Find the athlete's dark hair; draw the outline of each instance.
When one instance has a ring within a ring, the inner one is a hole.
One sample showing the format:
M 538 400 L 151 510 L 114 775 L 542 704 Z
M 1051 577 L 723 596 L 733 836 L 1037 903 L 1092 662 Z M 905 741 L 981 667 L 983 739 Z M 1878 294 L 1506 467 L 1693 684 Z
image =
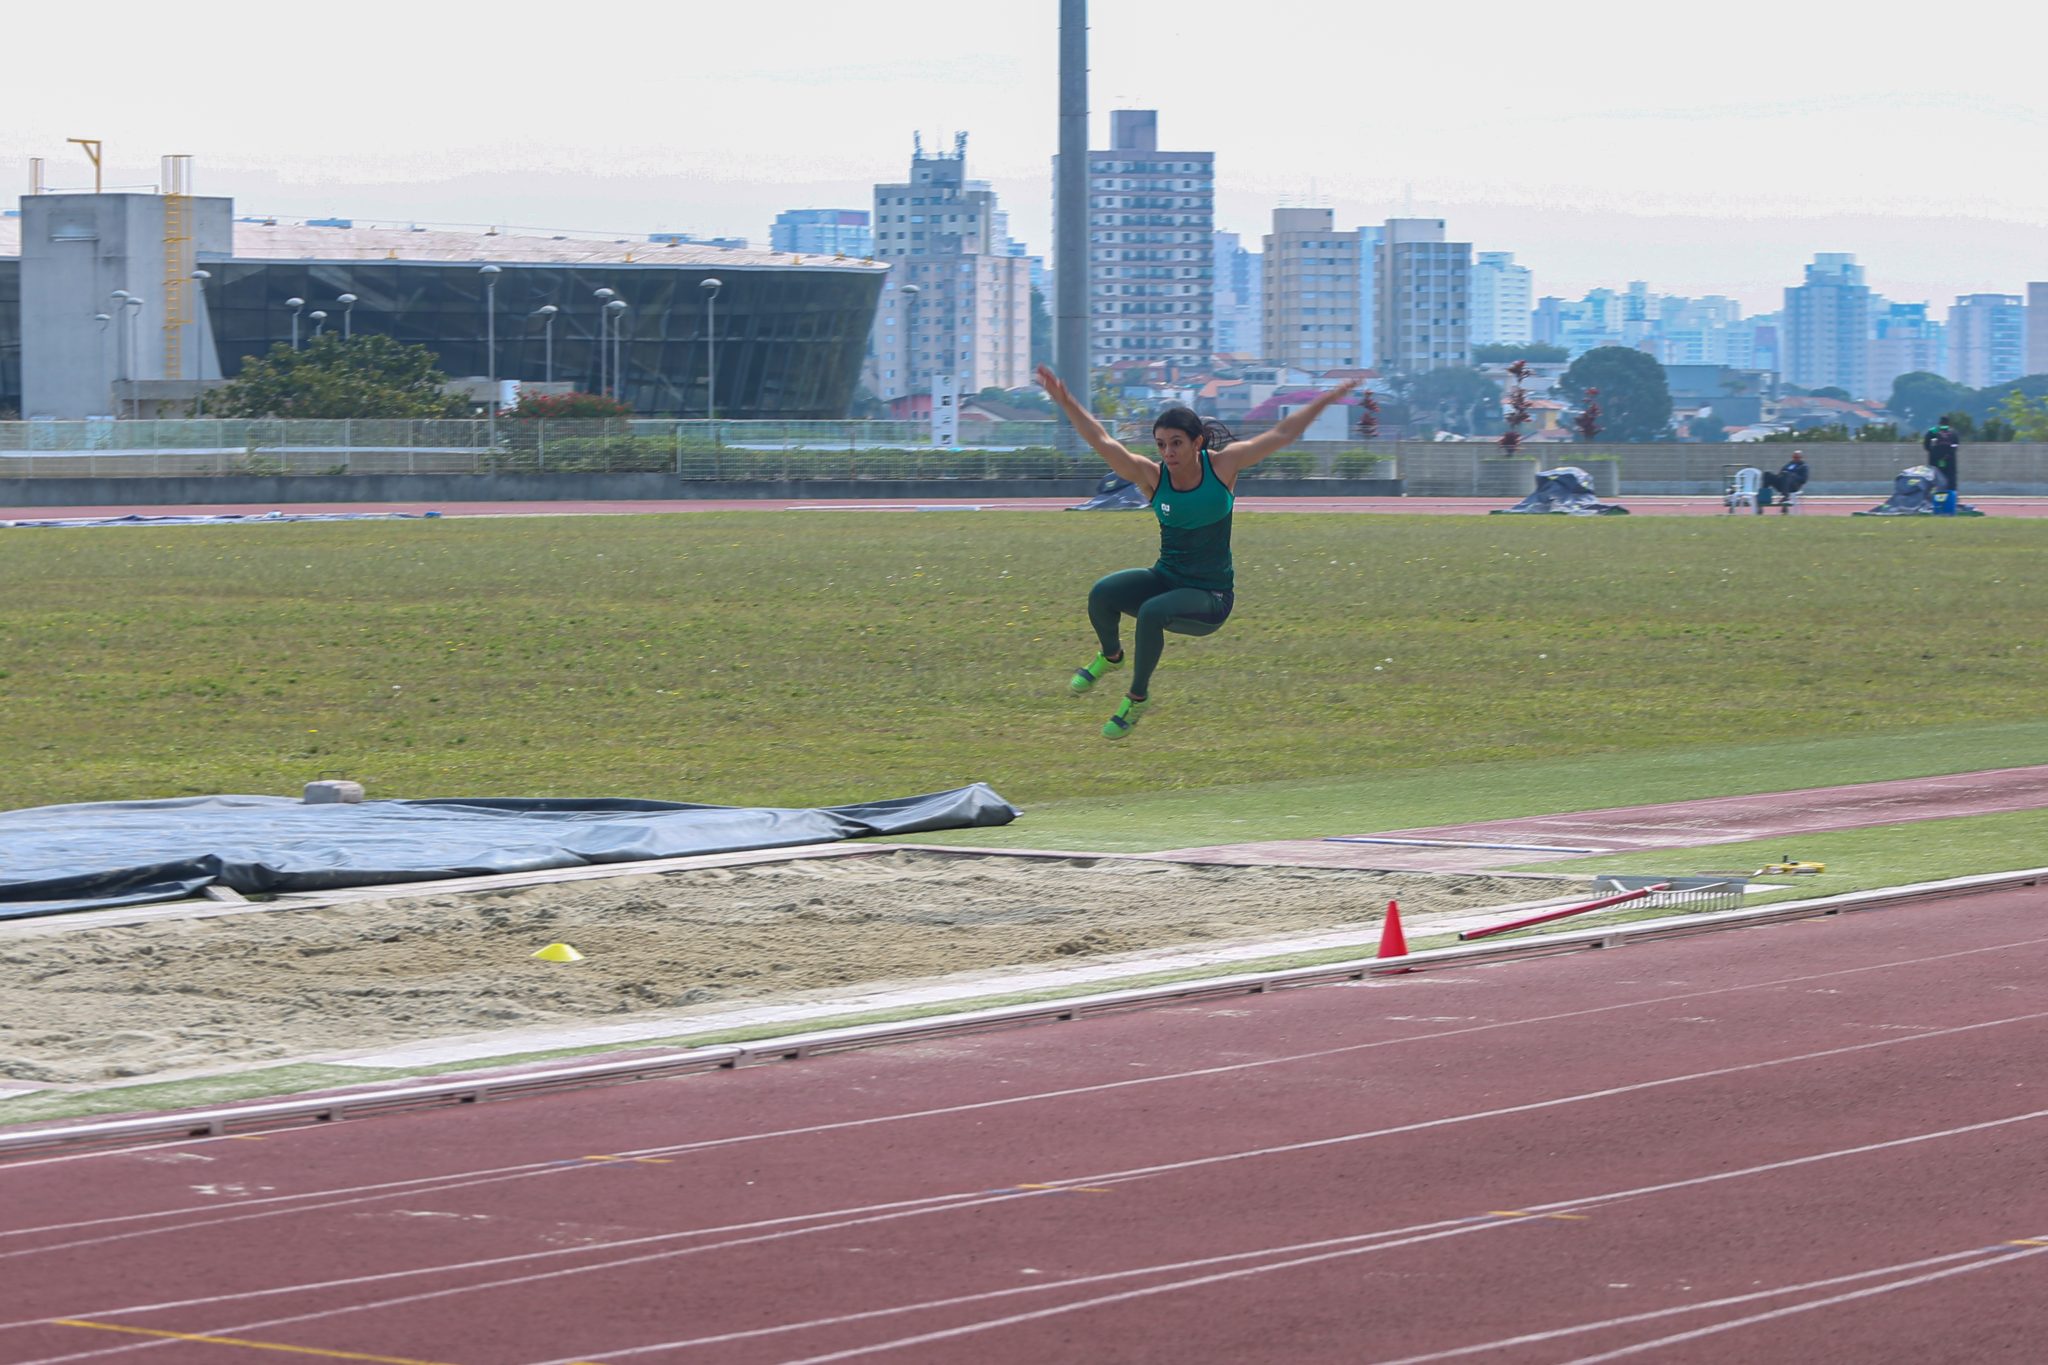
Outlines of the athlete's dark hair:
M 1186 406 L 1176 404 L 1165 409 L 1156 417 L 1152 426 L 1155 435 L 1162 428 L 1181 431 L 1201 446 L 1205 446 L 1213 454 L 1219 452 L 1237 438 L 1219 419 L 1202 417 Z

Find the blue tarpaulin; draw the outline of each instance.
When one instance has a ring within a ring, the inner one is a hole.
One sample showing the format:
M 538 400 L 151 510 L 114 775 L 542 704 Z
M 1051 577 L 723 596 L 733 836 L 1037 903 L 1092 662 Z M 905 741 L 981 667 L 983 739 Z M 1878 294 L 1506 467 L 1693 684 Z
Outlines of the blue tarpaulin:
M 615 799 L 435 799 L 311 805 L 291 798 L 239 795 L 67 805 L 0 811 L 0 920 L 187 897 L 215 884 L 246 894 L 320 890 L 795 846 L 867 836 L 1007 824 L 1021 813 L 984 783 L 942 792 L 827 808 L 748 808 Z

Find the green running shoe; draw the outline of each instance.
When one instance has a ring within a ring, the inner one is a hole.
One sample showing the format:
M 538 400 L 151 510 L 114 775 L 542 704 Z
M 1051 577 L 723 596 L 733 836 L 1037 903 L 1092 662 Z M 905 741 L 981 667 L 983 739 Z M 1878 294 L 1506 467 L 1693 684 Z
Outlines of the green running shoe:
M 1099 651 L 1093 661 L 1076 671 L 1069 682 L 1070 691 L 1076 695 L 1085 693 L 1108 672 L 1123 665 L 1123 659 L 1110 660 Z
M 1101 733 L 1107 739 L 1117 739 L 1127 736 L 1136 726 L 1148 704 L 1147 700 L 1130 698 L 1126 696 L 1116 711 L 1102 727 Z

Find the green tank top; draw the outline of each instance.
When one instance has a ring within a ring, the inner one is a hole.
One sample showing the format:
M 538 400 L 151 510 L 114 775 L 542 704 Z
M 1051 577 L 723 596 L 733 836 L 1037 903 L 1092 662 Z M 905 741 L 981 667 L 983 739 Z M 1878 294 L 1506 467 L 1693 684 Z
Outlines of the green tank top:
M 1234 495 L 1213 469 L 1207 448 L 1200 452 L 1202 479 L 1194 489 L 1184 492 L 1173 488 L 1165 464 L 1161 464 L 1160 478 L 1150 505 L 1161 526 L 1161 553 L 1154 570 L 1178 585 L 1214 591 L 1232 591 L 1235 583 L 1230 544 Z

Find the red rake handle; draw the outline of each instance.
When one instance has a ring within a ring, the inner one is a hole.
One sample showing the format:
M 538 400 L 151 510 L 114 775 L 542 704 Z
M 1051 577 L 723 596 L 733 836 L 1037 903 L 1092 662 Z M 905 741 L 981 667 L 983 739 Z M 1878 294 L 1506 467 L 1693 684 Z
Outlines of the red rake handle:
M 1661 883 L 1652 886 L 1510 922 L 1475 930 L 1460 932 L 1457 937 L 1461 941 L 1469 941 L 1536 925 L 1645 898 L 1653 893 L 1670 889 L 1668 883 Z

